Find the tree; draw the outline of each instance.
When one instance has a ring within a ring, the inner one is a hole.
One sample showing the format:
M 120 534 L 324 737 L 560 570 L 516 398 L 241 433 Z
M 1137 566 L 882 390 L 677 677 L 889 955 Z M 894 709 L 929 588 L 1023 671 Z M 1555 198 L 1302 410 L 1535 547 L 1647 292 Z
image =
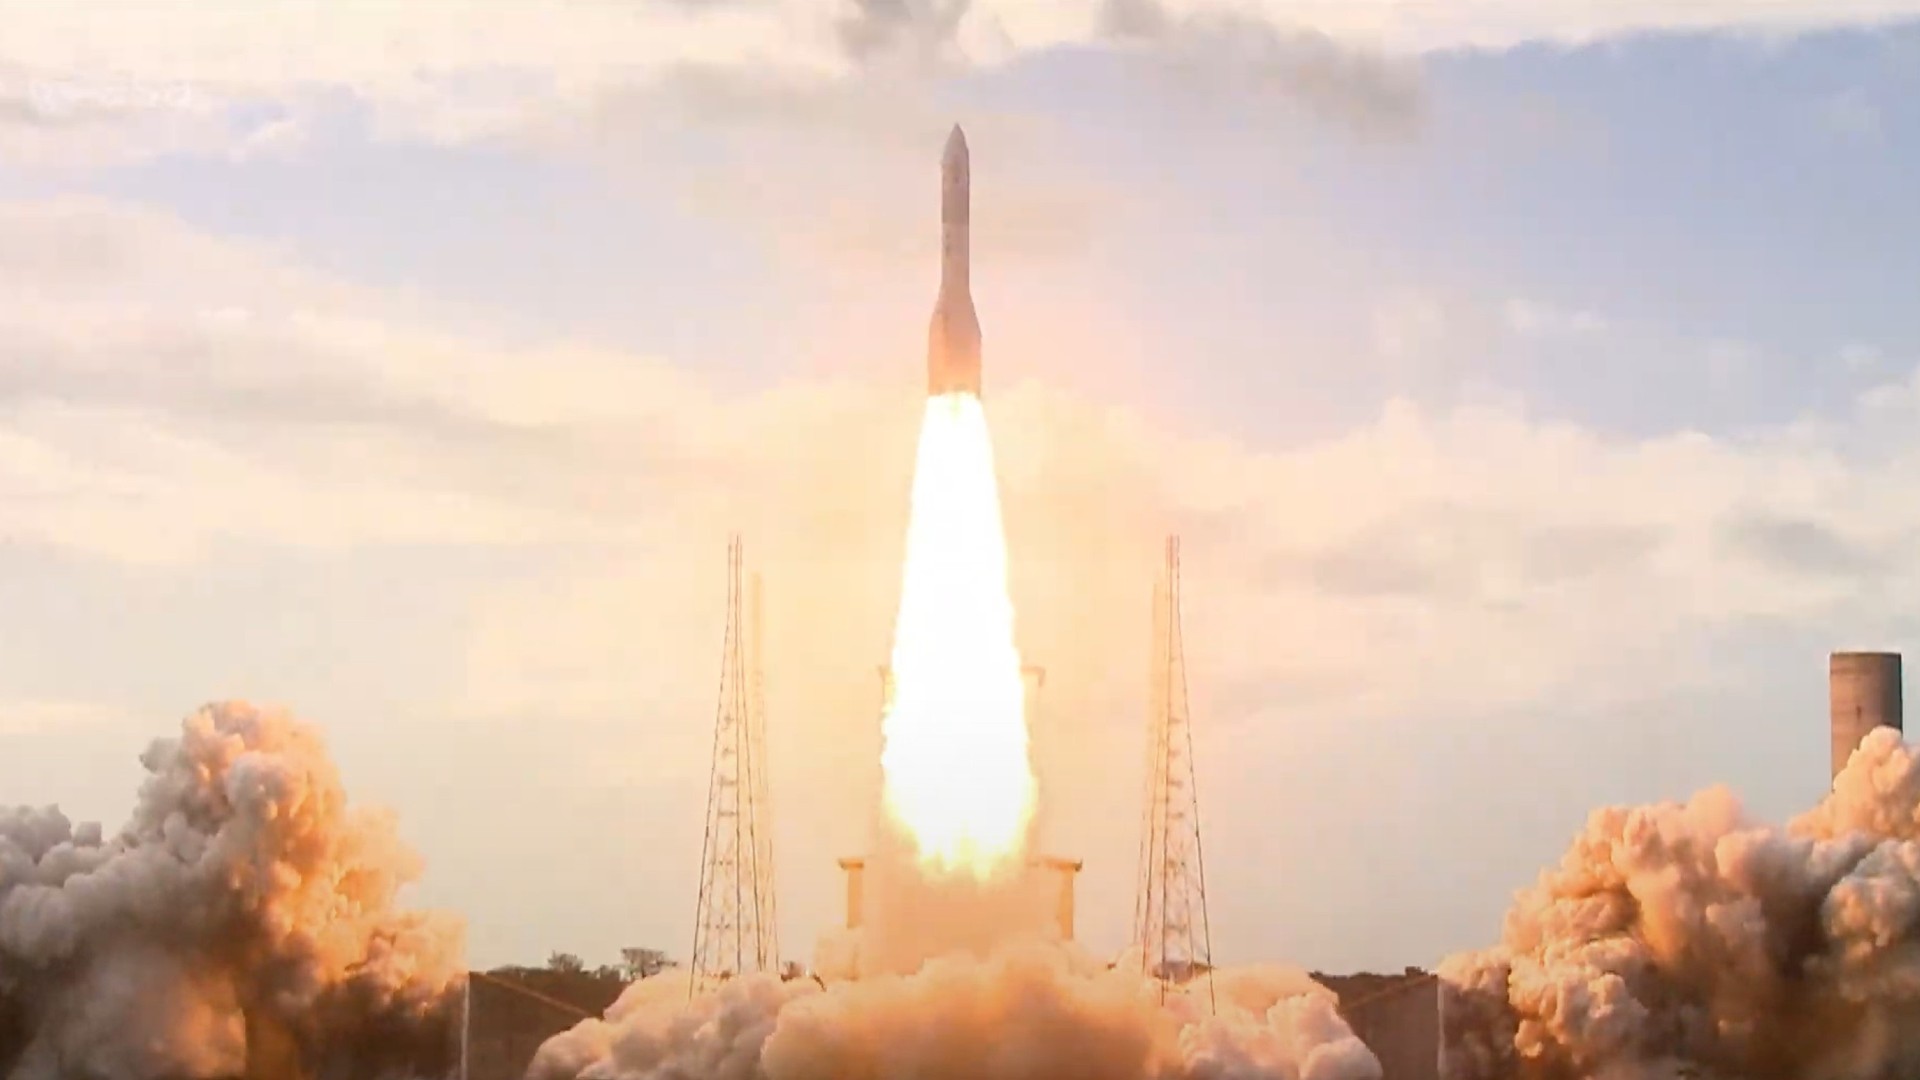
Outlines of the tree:
M 623 972 L 614 965 L 603 965 L 590 970 L 574 954 L 552 953 L 544 966 L 525 967 L 511 966 L 494 969 L 485 973 L 493 981 L 518 987 L 543 997 L 563 1002 L 591 1015 L 599 1015 L 617 999 L 628 984 Z
M 634 981 L 651 977 L 668 967 L 675 966 L 664 951 L 650 948 L 634 947 L 621 948 L 622 968 L 627 978 Z

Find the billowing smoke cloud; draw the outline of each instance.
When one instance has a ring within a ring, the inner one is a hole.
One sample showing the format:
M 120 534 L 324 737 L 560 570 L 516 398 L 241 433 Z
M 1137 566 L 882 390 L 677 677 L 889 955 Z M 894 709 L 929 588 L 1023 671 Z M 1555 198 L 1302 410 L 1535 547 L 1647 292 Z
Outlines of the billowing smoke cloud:
M 1498 948 L 1444 963 L 1448 1079 L 1589 1077 L 1863 1078 L 1914 1075 L 1920 1070 L 1920 755 L 1884 727 L 1865 739 L 1821 805 L 1782 828 L 1751 824 L 1725 789 L 1707 790 L 1686 803 L 1597 810 L 1558 867 L 1517 895 Z
M 961 954 L 936 958 L 911 975 L 877 975 L 846 982 L 780 981 L 760 975 L 735 980 L 690 1001 L 686 976 L 654 978 L 635 983 L 602 1019 L 588 1020 L 544 1045 L 529 1070 L 529 1080 L 630 1080 L 699 1077 L 705 1080 L 842 1080 L 847 1077 L 929 1080 L 1050 1080 L 1067 1075 L 1105 1080 L 1380 1080 L 1380 1065 L 1337 1015 L 1333 995 L 1296 971 L 1269 969 L 1217 973 L 1214 989 L 1217 1010 L 1210 1016 L 1197 997 L 1174 993 L 1163 1006 L 1151 984 L 1121 967 L 1110 969 L 1069 945 L 1031 940 L 1002 947 L 985 958 Z
M 178 737 L 156 740 L 140 759 L 149 772 L 128 825 L 108 840 L 97 825 L 74 825 L 56 808 L 0 808 L 0 1076 L 18 1080 L 150 1080 L 250 1075 L 372 1078 L 409 1075 L 451 1044 L 445 1022 L 461 967 L 462 934 L 457 922 L 398 909 L 395 892 L 418 873 L 418 859 L 397 840 L 390 817 L 349 803 L 317 733 L 287 717 L 241 704 L 220 704 L 189 716 Z

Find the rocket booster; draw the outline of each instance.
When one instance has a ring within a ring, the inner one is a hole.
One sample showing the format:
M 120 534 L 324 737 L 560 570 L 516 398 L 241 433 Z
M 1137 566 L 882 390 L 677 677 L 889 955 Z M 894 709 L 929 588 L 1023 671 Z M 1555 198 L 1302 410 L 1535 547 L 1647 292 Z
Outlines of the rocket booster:
M 947 142 L 941 163 L 942 193 L 942 252 L 940 285 L 930 327 L 928 359 L 928 394 L 932 396 L 965 391 L 978 396 L 981 391 L 981 332 L 970 291 L 970 170 L 968 149 L 963 132 L 956 123 Z

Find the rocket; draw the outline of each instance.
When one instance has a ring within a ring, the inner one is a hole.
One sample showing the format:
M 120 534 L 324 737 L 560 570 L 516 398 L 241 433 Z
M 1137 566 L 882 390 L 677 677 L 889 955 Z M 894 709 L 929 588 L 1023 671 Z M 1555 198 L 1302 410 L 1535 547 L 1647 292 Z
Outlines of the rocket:
M 981 393 L 981 332 L 970 291 L 970 230 L 969 226 L 970 172 L 968 147 L 961 128 L 956 123 L 947 141 L 941 164 L 941 197 L 942 251 L 940 283 L 929 332 L 928 367 L 928 396 L 967 391 L 977 396 Z

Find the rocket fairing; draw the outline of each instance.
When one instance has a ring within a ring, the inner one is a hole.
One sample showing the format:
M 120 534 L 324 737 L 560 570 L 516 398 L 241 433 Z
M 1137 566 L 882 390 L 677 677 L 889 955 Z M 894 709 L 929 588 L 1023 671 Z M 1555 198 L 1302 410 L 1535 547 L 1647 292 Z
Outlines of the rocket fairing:
M 942 252 L 940 285 L 929 331 L 928 374 L 928 396 L 967 391 L 979 397 L 981 390 L 981 332 L 970 291 L 970 172 L 968 148 L 961 128 L 956 123 L 947 142 L 941 163 L 942 191 Z

